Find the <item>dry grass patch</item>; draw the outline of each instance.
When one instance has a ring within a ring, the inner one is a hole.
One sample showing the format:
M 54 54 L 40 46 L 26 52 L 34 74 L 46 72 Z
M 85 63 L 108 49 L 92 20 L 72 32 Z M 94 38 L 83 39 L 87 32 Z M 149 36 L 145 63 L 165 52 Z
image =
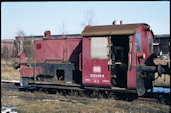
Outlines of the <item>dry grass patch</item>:
M 59 112 L 66 113 L 131 113 L 139 113 L 154 112 L 158 113 L 163 112 L 168 113 L 170 109 L 169 105 L 166 105 L 153 102 L 150 103 L 146 102 L 134 101 L 130 102 L 126 101 L 112 99 L 106 99 L 100 98 L 102 99 L 83 97 L 75 96 L 65 96 L 58 94 L 49 94 L 38 92 L 33 92 L 35 93 L 21 91 L 13 90 L 2 89 L 2 94 L 1 98 L 2 100 L 1 102 L 3 107 L 8 106 L 21 106 L 19 107 L 14 110 L 23 113 L 55 113 Z M 18 96 L 15 98 L 5 98 L 8 96 Z M 62 100 L 66 100 L 75 100 L 75 102 L 71 101 L 59 101 Z M 82 103 L 82 101 L 90 101 L 87 103 Z M 46 99 L 46 101 L 43 100 Z
M 17 60 L 13 60 L 7 61 L 1 59 L 1 79 L 10 80 L 20 80 L 20 69 L 15 70 L 12 65 L 14 61 L 18 61 Z
M 13 106 L 21 106 L 25 104 L 25 100 L 22 99 L 17 97 L 13 98 L 7 97 L 2 97 L 1 100 L 1 105 L 4 106 L 8 107 Z
M 105 105 L 103 102 L 105 101 L 97 101 L 90 104 L 86 105 L 79 103 L 72 103 L 64 102 L 48 101 L 37 101 L 31 104 L 31 105 L 20 108 L 17 109 L 21 112 L 29 113 L 32 112 L 40 113 L 49 112 L 54 113 L 58 112 L 67 113 L 93 113 L 91 112 L 96 113 L 107 113 L 112 112 L 110 113 L 116 112 L 120 112 L 118 113 L 125 112 L 121 109 L 115 108 L 110 106 L 110 105 L 106 103 L 108 102 L 104 102 L 108 105 Z M 30 106 L 33 109 L 29 109 Z
M 156 81 L 155 79 L 154 86 L 170 86 L 170 75 L 166 74 L 162 74 L 162 77 L 159 77 Z M 170 61 L 169 59 L 165 60 L 162 60 L 158 58 L 157 57 L 154 61 L 154 62 L 157 66 L 159 64 L 163 65 L 167 65 Z M 155 78 L 157 78 L 158 74 L 156 72 L 155 74 Z
M 110 99 L 97 99 L 99 100 L 94 101 L 96 102 L 90 103 L 90 106 L 93 108 L 89 111 L 91 112 L 95 112 L 93 111 L 98 112 L 102 112 L 100 113 L 107 112 L 117 112 L 121 113 L 125 112 L 124 109 L 118 107 L 116 106 L 120 104 L 118 103 L 119 101 L 118 100 Z M 121 101 L 122 105 L 123 104 L 125 103 Z
M 170 75 L 166 74 L 162 74 L 162 77 L 160 77 L 156 80 L 154 82 L 154 86 L 165 86 L 170 87 Z M 157 78 L 158 74 L 156 72 L 155 74 L 155 78 Z

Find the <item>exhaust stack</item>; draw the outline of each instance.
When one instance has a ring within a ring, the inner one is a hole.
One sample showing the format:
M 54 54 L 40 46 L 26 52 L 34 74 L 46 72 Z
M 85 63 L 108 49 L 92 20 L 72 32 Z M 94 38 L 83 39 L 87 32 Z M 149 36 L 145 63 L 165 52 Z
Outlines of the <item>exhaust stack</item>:
M 115 22 L 114 20 L 112 24 L 115 25 L 121 25 L 123 21 L 121 20 L 115 20 Z

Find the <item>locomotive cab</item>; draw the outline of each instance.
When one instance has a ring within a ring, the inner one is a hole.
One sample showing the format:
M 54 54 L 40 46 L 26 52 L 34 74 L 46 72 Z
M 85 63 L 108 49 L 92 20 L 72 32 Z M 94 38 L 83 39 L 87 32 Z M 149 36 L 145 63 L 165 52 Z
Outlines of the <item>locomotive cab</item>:
M 149 72 L 145 72 L 146 76 L 144 77 L 140 76 L 145 74 L 138 69 L 142 66 L 146 66 L 146 61 L 153 53 L 153 43 L 154 37 L 153 33 L 150 29 L 149 25 L 143 23 L 141 24 L 126 24 L 116 25 L 96 26 L 92 26 L 86 27 L 82 33 L 83 39 L 83 61 L 82 68 L 83 66 L 82 78 L 83 84 L 88 86 L 107 87 L 116 87 L 130 89 L 136 89 L 139 96 L 144 94 L 146 89 L 152 88 L 152 82 L 154 75 L 155 70 Z

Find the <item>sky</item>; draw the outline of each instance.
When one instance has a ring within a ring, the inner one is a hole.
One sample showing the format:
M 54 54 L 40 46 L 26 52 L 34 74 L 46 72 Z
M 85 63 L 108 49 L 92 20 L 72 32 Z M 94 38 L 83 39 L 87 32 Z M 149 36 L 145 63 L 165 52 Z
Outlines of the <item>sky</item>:
M 95 2 L 85 1 L 62 2 L 55 1 L 57 2 L 1 2 L 1 39 L 13 39 L 17 36 L 19 31 L 23 31 L 26 36 L 37 35 L 43 35 L 46 30 L 50 30 L 52 35 L 63 34 L 61 33 L 70 34 L 80 34 L 84 28 L 87 21 L 87 14 L 92 18 L 92 25 L 112 25 L 113 20 L 123 20 L 122 24 L 141 23 L 146 23 L 151 26 L 154 34 L 170 34 L 170 1 L 128 1 L 130 2 L 124 1 L 106 1 L 108 2 L 102 1 L 93 1 Z

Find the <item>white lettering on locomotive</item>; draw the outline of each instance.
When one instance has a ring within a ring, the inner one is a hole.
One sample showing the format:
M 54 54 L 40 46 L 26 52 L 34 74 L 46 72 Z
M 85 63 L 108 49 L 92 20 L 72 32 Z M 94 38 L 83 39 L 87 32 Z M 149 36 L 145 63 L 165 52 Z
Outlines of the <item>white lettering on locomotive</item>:
M 98 78 L 104 78 L 104 74 L 90 74 L 90 77 L 92 77 L 95 78 L 93 77 Z
M 90 81 L 90 79 L 85 79 L 85 81 Z
M 101 66 L 93 66 L 93 72 L 96 73 L 101 73 Z
M 102 82 L 109 82 L 109 80 L 102 80 Z
M 95 83 L 99 83 L 101 81 L 97 80 L 92 81 Z

